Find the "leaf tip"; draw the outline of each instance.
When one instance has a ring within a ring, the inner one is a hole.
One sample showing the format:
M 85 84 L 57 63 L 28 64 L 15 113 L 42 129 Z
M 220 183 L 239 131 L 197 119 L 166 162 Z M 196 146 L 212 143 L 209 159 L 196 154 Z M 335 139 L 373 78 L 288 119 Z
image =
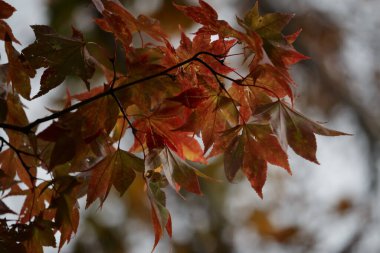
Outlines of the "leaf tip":
M 255 189 L 255 190 L 259 197 L 263 200 L 263 196 L 262 189 L 258 190 L 259 189 Z

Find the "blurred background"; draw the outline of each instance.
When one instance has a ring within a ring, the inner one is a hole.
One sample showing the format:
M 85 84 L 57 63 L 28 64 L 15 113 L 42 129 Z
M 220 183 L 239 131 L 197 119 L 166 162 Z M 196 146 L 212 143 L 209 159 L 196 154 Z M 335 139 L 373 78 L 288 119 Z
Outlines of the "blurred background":
M 221 159 L 214 159 L 204 171 L 209 175 L 222 179 L 223 183 L 202 182 L 203 196 L 186 195 L 184 200 L 168 188 L 168 207 L 171 212 L 173 221 L 173 239 L 164 238 L 156 249 L 156 253 L 248 253 L 253 252 L 280 253 L 284 252 L 343 253 L 359 252 L 380 253 L 380 205 L 379 188 L 380 144 L 380 17 L 377 13 L 380 9 L 380 0 L 288 0 L 276 1 L 262 0 L 259 5 L 262 12 L 280 12 L 295 13 L 296 17 L 286 29 L 285 33 L 293 33 L 300 27 L 304 30 L 294 46 L 312 59 L 295 65 L 291 70 L 298 85 L 296 107 L 311 118 L 320 122 L 327 122 L 327 127 L 354 134 L 353 136 L 334 138 L 318 137 L 318 158 L 320 166 L 301 160 L 290 151 L 290 162 L 293 169 L 293 176 L 274 166 L 270 168 L 267 182 L 264 188 L 264 200 L 260 199 L 242 176 L 236 184 L 228 184 L 224 178 Z M 143 188 L 143 183 L 137 180 L 122 198 L 112 193 L 101 210 L 94 208 L 82 212 L 81 223 L 77 236 L 60 251 L 64 253 L 133 253 L 150 252 L 154 240 L 148 203 Z M 87 41 L 95 41 L 104 46 L 112 45 L 112 38 L 99 31 L 93 21 L 97 14 L 89 0 L 5 0 L 18 10 L 8 21 L 23 48 L 35 39 L 30 24 L 49 24 L 60 33 L 68 35 L 73 25 L 84 33 Z M 158 18 L 167 33 L 172 35 L 173 41 L 178 41 L 178 23 L 189 32 L 195 32 L 197 28 L 184 16 L 172 7 L 171 0 L 129 0 L 122 2 L 135 14 L 143 13 Z M 217 10 L 220 18 L 235 24 L 235 16 L 242 16 L 255 2 L 246 0 L 207 0 Z M 39 100 L 28 105 L 32 119 L 47 113 L 42 106 L 45 102 L 58 108 L 65 89 L 58 90 L 46 101 Z M 178 0 L 180 4 L 194 4 L 194 1 Z M 34 85 L 34 92 L 38 90 L 38 77 Z M 45 252 L 58 252 L 47 248 Z

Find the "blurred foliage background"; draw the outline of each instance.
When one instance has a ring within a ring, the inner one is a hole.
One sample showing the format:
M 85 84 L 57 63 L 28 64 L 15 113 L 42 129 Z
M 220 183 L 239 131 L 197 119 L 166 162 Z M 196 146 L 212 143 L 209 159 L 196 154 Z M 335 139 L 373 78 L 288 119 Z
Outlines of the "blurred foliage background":
M 380 1 L 372 0 L 319 1 L 305 0 L 261 0 L 260 5 L 261 12 L 291 12 L 297 15 L 286 30 L 291 33 L 301 27 L 303 31 L 295 45 L 298 50 L 313 59 L 298 64 L 292 71 L 298 87 L 296 107 L 315 120 L 329 121 L 329 127 L 355 134 L 351 137 L 335 138 L 318 138 L 319 149 L 318 156 L 321 166 L 316 166 L 291 155 L 292 178 L 276 167 L 270 168 L 269 178 L 264 189 L 264 200 L 259 199 L 243 177 L 235 184 L 228 184 L 224 178 L 221 159 L 214 160 L 203 170 L 209 175 L 223 180 L 223 183 L 202 182 L 203 196 L 186 195 L 185 200 L 168 189 L 168 207 L 173 216 L 173 239 L 162 239 L 155 253 L 194 253 L 267 252 L 271 253 L 324 252 L 344 253 L 359 252 L 373 253 L 380 252 L 379 182 L 380 100 L 380 43 L 380 18 L 375 11 L 380 9 Z M 148 203 L 144 191 L 143 182 L 137 180 L 122 199 L 112 193 L 101 210 L 91 209 L 83 212 L 79 232 L 70 244 L 62 249 L 62 253 L 104 253 L 149 252 L 153 244 L 153 234 Z M 72 25 L 84 32 L 86 39 L 112 49 L 114 43 L 111 36 L 98 30 L 93 20 L 98 14 L 88 0 L 49 0 L 43 1 L 29 0 L 38 4 L 52 27 L 64 34 L 69 34 Z M 170 0 L 124 0 L 124 4 L 135 14 L 143 13 L 159 19 L 166 32 L 170 33 L 174 41 L 178 39 L 178 24 L 191 33 L 197 29 L 187 18 L 173 8 Z M 242 17 L 255 1 L 230 0 L 222 1 L 208 1 L 218 10 L 220 18 L 235 23 L 235 15 Z M 23 10 L 22 4 L 17 6 L 20 16 L 29 10 Z M 194 3 L 194 1 L 176 0 L 178 4 Z M 62 92 L 51 103 L 59 103 Z M 122 56 L 118 65 L 122 66 Z

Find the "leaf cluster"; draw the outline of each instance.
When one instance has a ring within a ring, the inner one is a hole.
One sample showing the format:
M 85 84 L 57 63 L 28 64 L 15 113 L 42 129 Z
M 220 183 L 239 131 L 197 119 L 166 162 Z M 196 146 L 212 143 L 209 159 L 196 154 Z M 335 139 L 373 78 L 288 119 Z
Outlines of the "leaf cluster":
M 287 152 L 289 146 L 302 157 L 317 164 L 315 134 L 334 136 L 344 133 L 328 129 L 308 119 L 293 108 L 295 86 L 288 72 L 290 65 L 308 58 L 296 51 L 292 45 L 300 32 L 285 36 L 282 31 L 294 15 L 275 13 L 260 15 L 257 3 L 242 19 L 238 19 L 239 28 L 234 28 L 224 20 L 220 20 L 216 11 L 204 1 L 200 0 L 198 6 L 174 6 L 201 26 L 191 39 L 182 30 L 179 47 L 173 46 L 157 20 L 143 15 L 136 17 L 116 1 L 92 0 L 101 17 L 95 20 L 99 28 L 113 35 L 116 48 L 101 51 L 115 51 L 120 47 L 125 55 L 125 71 L 117 71 L 115 56 L 108 58 L 109 62 L 105 62 L 90 51 L 82 33 L 74 28 L 70 37 L 57 34 L 51 27 L 43 25 L 31 26 L 37 39 L 19 53 L 12 45 L 18 42 L 5 21 L 16 9 L 0 0 L 0 39 L 4 41 L 8 62 L 0 66 L 0 128 L 4 131 L 0 137 L 0 189 L 3 194 L 0 200 L 0 214 L 17 214 L 1 199 L 23 195 L 25 199 L 15 224 L 4 218 L 0 222 L 0 251 L 43 252 L 43 246 L 63 247 L 77 230 L 79 222 L 79 198 L 86 196 L 86 209 L 98 199 L 102 206 L 113 186 L 122 196 L 138 175 L 145 182 L 155 235 L 154 248 L 165 231 L 172 236 L 171 217 L 166 205 L 165 189 L 170 186 L 179 194 L 186 192 L 201 194 L 199 178 L 208 178 L 194 163 L 206 164 L 211 157 L 224 154 L 224 167 L 227 180 L 233 181 L 238 171 L 242 171 L 260 197 L 267 175 L 268 164 L 279 166 L 291 173 Z M 20 97 L 29 100 L 48 95 L 51 90 L 63 84 L 68 76 L 78 77 L 78 85 L 84 82 L 86 90 L 77 94 L 67 93 L 64 107 L 30 123 Z M 31 96 L 31 81 L 39 68 L 43 69 L 39 92 Z M 96 70 L 107 80 L 103 85 L 94 87 L 91 80 Z M 133 144 L 129 150 L 121 148 L 121 141 L 129 138 Z M 238 67 L 229 65 L 229 57 L 239 57 L 241 62 Z M 37 178 L 37 171 L 44 171 L 47 178 Z M 54 234 L 59 231 L 61 235 L 57 246 Z

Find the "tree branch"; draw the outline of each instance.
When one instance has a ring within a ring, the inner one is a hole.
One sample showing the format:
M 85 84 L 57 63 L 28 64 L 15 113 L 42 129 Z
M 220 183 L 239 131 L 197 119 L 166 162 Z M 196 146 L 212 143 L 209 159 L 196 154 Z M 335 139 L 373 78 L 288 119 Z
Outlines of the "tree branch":
M 54 113 L 45 117 L 40 118 L 24 126 L 21 126 L 4 123 L 0 123 L 0 128 L 7 130 L 11 130 L 27 134 L 34 131 L 31 130 L 36 127 L 40 124 L 51 120 L 56 119 L 74 110 L 78 109 L 83 106 L 91 103 L 101 98 L 111 95 L 116 92 L 132 86 L 141 83 L 161 76 L 166 75 L 171 71 L 189 63 L 193 61 L 199 61 L 198 55 L 199 56 L 203 54 L 206 55 L 211 55 L 214 57 L 220 57 L 219 55 L 215 55 L 208 52 L 199 52 L 190 58 L 160 72 L 125 84 L 119 86 L 114 88 L 112 86 L 107 90 L 94 96 L 80 102 L 64 109 L 60 111 Z

